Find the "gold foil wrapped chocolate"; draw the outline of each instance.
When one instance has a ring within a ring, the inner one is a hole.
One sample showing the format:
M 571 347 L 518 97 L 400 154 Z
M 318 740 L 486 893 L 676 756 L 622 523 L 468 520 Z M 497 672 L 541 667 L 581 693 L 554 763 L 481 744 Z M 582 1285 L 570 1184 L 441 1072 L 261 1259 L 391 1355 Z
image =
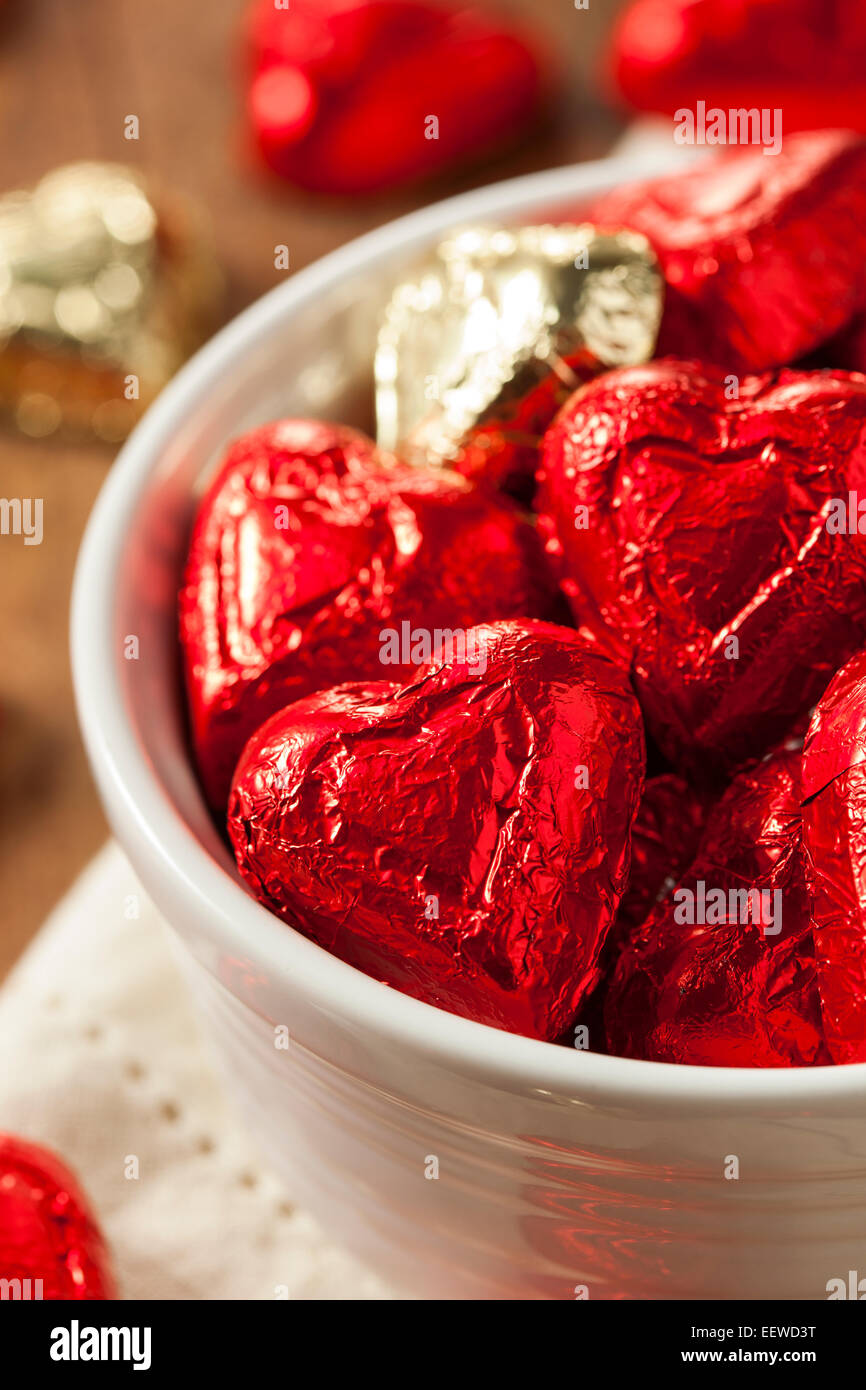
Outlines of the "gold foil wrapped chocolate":
M 155 201 L 140 174 L 118 165 L 80 162 L 50 172 L 31 190 L 11 193 L 0 199 L 0 408 L 23 432 L 38 437 L 61 433 L 114 441 L 124 437 L 149 402 L 214 326 L 222 285 L 205 228 L 192 208 L 177 198 Z
M 520 479 L 534 470 L 534 451 L 546 424 L 570 392 L 601 369 L 644 362 L 653 356 L 663 305 L 663 279 L 649 243 L 642 235 L 623 230 L 602 231 L 587 223 L 514 228 L 470 227 L 442 241 L 427 261 L 393 290 L 380 330 L 375 360 L 377 431 L 379 443 L 414 462 L 448 463 L 470 474 L 484 471 L 488 457 L 497 456 L 497 482 L 519 492 Z

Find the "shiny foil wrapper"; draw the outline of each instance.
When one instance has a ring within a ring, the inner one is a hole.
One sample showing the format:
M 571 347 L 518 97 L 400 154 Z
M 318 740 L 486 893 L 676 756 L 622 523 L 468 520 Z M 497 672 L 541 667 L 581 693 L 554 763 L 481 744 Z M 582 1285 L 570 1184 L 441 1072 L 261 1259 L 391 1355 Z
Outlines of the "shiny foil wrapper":
M 706 815 L 705 799 L 684 779 L 674 772 L 647 776 L 630 836 L 630 862 L 626 889 L 600 955 L 598 984 L 580 1009 L 577 1022 L 586 1029 L 588 1048 L 595 1052 L 607 1052 L 604 1012 L 605 998 L 617 963 L 638 928 L 660 901 L 665 898 L 695 858 Z M 574 1046 L 574 1034 L 570 1031 L 559 1041 L 568 1046 Z
M 81 163 L 57 168 L 31 190 L 6 194 L 0 201 L 0 408 L 25 433 L 39 438 L 61 432 L 80 437 L 95 436 L 109 442 L 120 440 L 189 354 L 213 329 L 222 286 L 206 231 L 191 207 L 175 198 L 156 200 L 140 174 L 115 164 Z
M 250 123 L 263 161 L 280 176 L 307 189 L 338 195 L 365 195 L 426 178 L 480 157 L 530 134 L 551 81 L 531 34 L 504 22 L 486 8 L 448 7 L 422 0 L 361 0 L 324 4 L 316 0 L 294 0 L 284 9 L 270 0 L 255 0 L 249 10 L 248 29 L 253 75 L 248 101 Z
M 545 436 L 539 493 L 542 526 L 578 624 L 629 666 L 650 733 L 668 760 L 699 782 L 727 776 L 744 762 L 773 748 L 817 700 L 837 666 L 866 641 L 866 538 L 848 524 L 850 492 L 866 496 L 866 380 L 854 374 L 787 371 L 739 379 L 739 395 L 730 399 L 724 373 L 695 364 L 668 360 L 606 374 L 574 397 Z
M 799 752 L 781 753 L 737 777 L 709 818 L 696 860 L 674 891 L 635 933 L 619 959 L 605 1005 L 608 1046 L 617 1055 L 682 1064 L 751 1067 L 813 1066 L 829 1063 L 820 1004 L 803 847 Z M 766 895 L 747 904 L 748 891 Z
M 43 1148 L 10 1135 L 0 1134 L 0 1278 L 20 1281 L 31 1293 L 21 1293 L 22 1298 L 68 1301 L 105 1300 L 117 1297 L 105 1242 L 76 1179 L 59 1159 Z
M 803 758 L 804 819 L 820 989 L 829 1048 L 836 1062 L 866 1062 L 866 654 L 860 652 L 837 674 L 818 704 L 805 743 Z
M 560 596 L 537 532 L 508 499 L 489 497 L 454 472 L 410 468 L 379 452 L 371 441 L 353 429 L 290 419 L 255 430 L 234 444 L 204 498 L 194 526 L 180 599 L 180 622 L 193 742 L 206 792 L 215 810 L 224 811 L 232 772 L 248 737 L 275 711 L 309 693 L 352 679 L 409 679 L 424 659 L 424 633 L 470 628 L 479 622 L 524 616 L 546 618 L 559 612 Z
M 859 0 L 846 0 L 829 6 L 822 0 L 661 0 L 633 0 L 614 25 L 609 65 L 620 93 L 636 109 L 673 115 L 682 108 L 695 109 L 699 100 L 708 108 L 782 110 L 785 132 L 826 128 L 863 129 L 866 122 L 866 14 Z
M 375 356 L 377 438 L 414 463 L 447 464 L 468 475 L 482 477 L 526 499 L 531 493 L 540 438 L 558 408 L 576 387 L 607 367 L 646 361 L 653 355 L 662 307 L 662 280 L 650 246 L 640 234 L 571 225 L 514 228 L 469 227 L 442 242 L 428 259 L 394 289 L 385 313 Z
M 704 800 L 688 782 L 677 774 L 665 773 L 647 779 L 632 830 L 628 886 L 620 905 L 612 938 L 621 946 L 631 931 L 642 923 L 659 901 L 665 897 L 694 859 L 700 840 L 706 815 Z
M 616 189 L 592 207 L 594 220 L 625 225 L 645 234 L 659 257 L 666 280 L 665 312 L 659 339 L 659 352 L 698 357 L 737 371 L 753 371 L 793 363 L 839 331 L 866 303 L 866 139 L 843 131 L 826 130 L 786 137 L 781 152 L 767 157 L 760 146 L 726 152 L 721 158 L 680 173 Z
M 479 1022 L 546 1040 L 560 1034 L 597 978 L 597 958 L 626 880 L 629 830 L 639 799 L 645 764 L 640 714 L 624 673 L 566 628 L 526 621 L 497 623 L 465 633 L 465 650 L 455 648 L 407 685 L 352 683 L 311 696 L 275 715 L 249 742 L 237 769 L 229 803 L 228 828 L 241 872 L 259 901 L 345 961 L 408 994 Z

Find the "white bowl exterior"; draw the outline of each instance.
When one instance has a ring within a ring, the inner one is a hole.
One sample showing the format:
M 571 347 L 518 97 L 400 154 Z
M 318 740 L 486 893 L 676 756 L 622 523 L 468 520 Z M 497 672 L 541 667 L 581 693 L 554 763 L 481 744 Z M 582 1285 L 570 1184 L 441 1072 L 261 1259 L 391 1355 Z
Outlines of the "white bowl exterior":
M 387 279 L 448 228 L 468 221 L 536 217 L 646 171 L 611 161 L 519 179 L 440 204 L 361 239 L 287 282 L 232 323 L 175 379 L 121 453 L 94 511 L 80 558 L 73 607 L 73 662 L 81 725 L 110 821 L 148 891 L 184 944 L 179 955 L 248 1121 L 296 1194 L 326 1228 L 406 1291 L 440 1297 L 665 1298 L 822 1298 L 828 1281 L 866 1264 L 866 1066 L 788 1072 L 668 1067 L 597 1056 L 509 1036 L 429 1008 L 360 975 L 276 921 L 246 895 L 204 807 L 186 753 L 177 669 L 175 600 L 196 486 L 228 440 L 256 423 L 290 412 L 351 419 L 358 409 L 358 363 L 366 362 Z M 124 638 L 139 637 L 139 660 L 124 659 Z M 287 1050 L 274 1045 L 281 1025 L 290 1030 Z

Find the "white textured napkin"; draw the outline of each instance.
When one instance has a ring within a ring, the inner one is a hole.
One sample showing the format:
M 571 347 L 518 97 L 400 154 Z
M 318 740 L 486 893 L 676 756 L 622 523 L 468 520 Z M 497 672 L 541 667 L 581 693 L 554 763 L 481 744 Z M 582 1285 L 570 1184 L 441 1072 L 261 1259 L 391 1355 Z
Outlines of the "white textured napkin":
M 49 1145 L 77 1171 L 112 1248 L 122 1297 L 185 1299 L 365 1299 L 391 1296 L 379 1280 L 326 1240 L 311 1218 L 293 1206 L 291 1195 L 261 1161 L 226 1100 L 171 953 L 165 927 L 119 848 L 111 843 L 94 860 L 53 913 L 0 992 L 0 1129 Z

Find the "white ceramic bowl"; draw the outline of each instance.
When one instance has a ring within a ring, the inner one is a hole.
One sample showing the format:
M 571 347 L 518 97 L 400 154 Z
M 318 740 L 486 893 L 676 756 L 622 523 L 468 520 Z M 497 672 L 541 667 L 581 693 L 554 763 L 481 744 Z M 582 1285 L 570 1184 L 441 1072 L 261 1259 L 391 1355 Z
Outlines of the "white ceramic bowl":
M 513 180 L 433 206 L 363 237 L 290 279 L 231 323 L 185 368 L 155 404 L 120 454 L 95 507 L 82 548 L 73 598 L 73 663 L 81 725 L 110 822 L 149 893 L 177 934 L 182 962 L 250 1126 L 297 1196 L 332 1234 L 390 1280 L 398 1291 L 440 1297 L 656 1298 L 824 1298 L 826 1281 L 866 1267 L 866 1067 L 754 1071 L 677 1067 L 595 1055 L 505 1034 L 414 1001 L 350 968 L 271 916 L 246 893 L 206 812 L 186 752 L 177 667 L 175 598 L 196 489 L 228 440 L 257 423 L 289 412 L 347 419 L 357 414 L 359 363 L 368 380 L 373 327 L 391 277 L 440 234 L 458 224 L 486 219 L 535 219 L 649 170 L 608 161 Z M 124 659 L 124 637 L 139 638 L 140 658 Z M 274 1045 L 278 1025 L 290 1029 L 288 1050 Z

